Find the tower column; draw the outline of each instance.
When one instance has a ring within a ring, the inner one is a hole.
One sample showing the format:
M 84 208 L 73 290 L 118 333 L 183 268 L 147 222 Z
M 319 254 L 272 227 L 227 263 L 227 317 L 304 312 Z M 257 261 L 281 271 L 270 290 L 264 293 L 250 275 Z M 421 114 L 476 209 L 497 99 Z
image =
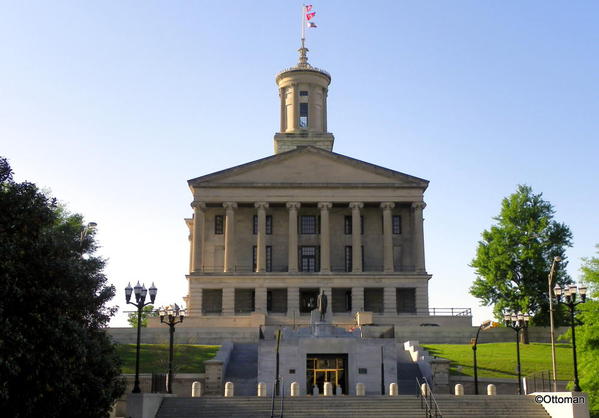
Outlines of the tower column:
M 291 126 L 292 126 L 292 130 L 295 131 L 299 130 L 299 83 L 292 83 L 293 97 L 293 120 Z M 289 126 L 289 121 L 287 121 L 287 122 Z
M 235 271 L 235 235 L 234 231 L 235 221 L 234 215 L 238 204 L 234 202 L 224 202 L 223 206 L 225 209 L 225 241 L 224 264 L 224 272 L 231 272 Z
M 256 202 L 255 206 L 257 209 L 257 218 L 258 222 L 257 229 L 256 257 L 256 272 L 264 272 L 266 269 L 266 247 L 265 243 L 266 223 L 266 208 L 268 208 L 268 203 L 264 202 Z
M 383 240 L 384 272 L 393 272 L 394 270 L 393 250 L 392 231 L 392 217 L 391 210 L 394 208 L 395 204 L 391 202 L 384 202 L 380 205 L 383 210 Z
M 415 268 L 417 272 L 425 272 L 425 258 L 424 247 L 423 224 L 423 210 L 426 206 L 426 202 L 413 202 L 411 206 L 412 210 L 413 230 L 413 249 Z
M 286 97 L 285 89 L 283 88 L 279 88 L 279 93 L 281 105 L 280 114 L 280 132 L 285 132 L 287 128 L 286 125 Z
M 321 202 L 317 204 L 320 209 L 321 222 L 320 243 L 320 272 L 327 273 L 331 271 L 330 260 L 330 233 L 329 214 L 329 210 L 332 206 L 332 203 L 328 202 Z
M 298 272 L 298 235 L 297 212 L 300 207 L 300 202 L 287 202 L 286 206 L 287 206 L 289 213 L 289 221 L 288 256 L 288 272 L 293 273 Z
M 362 202 L 352 202 L 348 205 L 352 210 L 352 272 L 362 272 L 363 268 L 362 263 L 361 224 L 360 209 L 364 207 Z

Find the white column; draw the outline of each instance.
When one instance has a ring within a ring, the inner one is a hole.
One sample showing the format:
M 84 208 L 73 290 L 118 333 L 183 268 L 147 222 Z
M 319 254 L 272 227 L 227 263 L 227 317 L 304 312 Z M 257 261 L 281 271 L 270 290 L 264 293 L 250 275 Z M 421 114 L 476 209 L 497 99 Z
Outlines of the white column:
M 293 117 L 294 119 L 291 126 L 292 126 L 293 131 L 295 131 L 299 130 L 299 87 L 298 83 L 292 83 L 293 99 Z M 288 127 L 289 125 L 289 121 L 287 121 Z
M 413 202 L 411 206 L 412 208 L 413 232 L 413 250 L 415 267 L 417 272 L 425 272 L 425 258 L 424 247 L 423 224 L 423 210 L 426 206 L 425 202 Z
M 348 205 L 352 210 L 352 272 L 362 272 L 361 228 L 360 208 L 363 208 L 363 203 L 359 202 L 352 202 Z
M 225 209 L 225 243 L 224 266 L 224 272 L 231 272 L 235 271 L 235 235 L 234 228 L 235 224 L 234 211 L 238 204 L 234 202 L 224 202 L 223 206 Z
M 288 272 L 293 273 L 298 271 L 298 235 L 297 216 L 297 212 L 300 207 L 300 202 L 288 202 L 286 205 L 289 211 L 289 227 L 288 250 L 289 248 L 288 257 Z
M 254 204 L 257 209 L 257 218 L 258 222 L 256 252 L 256 272 L 264 272 L 266 269 L 266 247 L 265 243 L 266 225 L 266 208 L 268 208 L 268 203 L 264 202 L 258 202 Z
M 205 221 L 205 203 L 203 202 L 194 201 L 191 205 L 194 210 L 194 214 L 192 236 L 192 249 L 191 272 L 202 270 L 203 255 L 204 247 Z
M 317 204 L 320 209 L 321 222 L 320 241 L 320 272 L 327 273 L 331 271 L 330 260 L 330 235 L 329 214 L 329 210 L 333 205 L 329 202 L 321 202 Z
M 395 204 L 391 202 L 382 202 L 380 206 L 383 210 L 383 247 L 384 265 L 383 272 L 393 272 L 394 270 L 393 250 L 392 229 L 392 217 L 391 210 L 394 208 Z
M 234 315 L 234 301 L 235 297 L 234 294 L 235 289 L 231 287 L 224 287 L 222 294 L 222 315 Z

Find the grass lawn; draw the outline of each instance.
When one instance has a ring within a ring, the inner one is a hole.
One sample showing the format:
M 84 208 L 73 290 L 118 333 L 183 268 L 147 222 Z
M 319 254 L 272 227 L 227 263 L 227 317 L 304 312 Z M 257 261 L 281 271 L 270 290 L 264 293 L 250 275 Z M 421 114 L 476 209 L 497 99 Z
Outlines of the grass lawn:
M 173 362 L 175 372 L 182 373 L 204 373 L 204 361 L 211 359 L 215 356 L 220 346 L 210 345 L 188 345 L 179 344 L 174 346 L 174 358 Z M 168 369 L 168 362 L 169 348 L 168 344 L 141 344 L 140 349 L 140 373 L 166 373 Z M 126 374 L 135 373 L 135 366 L 136 344 L 118 344 L 117 349 L 122 361 L 122 373 Z
M 477 345 L 477 364 L 479 377 L 513 378 L 517 376 L 516 343 L 489 343 Z M 473 376 L 473 351 L 471 345 L 436 344 L 423 344 L 422 346 L 433 356 L 445 358 L 451 360 L 450 373 L 454 375 L 462 375 Z M 521 367 L 523 376 L 529 375 L 533 373 L 552 369 L 551 356 L 551 344 L 531 343 L 527 345 L 520 344 Z M 573 362 L 571 344 L 556 344 L 557 372 L 558 380 L 571 380 L 573 375 Z

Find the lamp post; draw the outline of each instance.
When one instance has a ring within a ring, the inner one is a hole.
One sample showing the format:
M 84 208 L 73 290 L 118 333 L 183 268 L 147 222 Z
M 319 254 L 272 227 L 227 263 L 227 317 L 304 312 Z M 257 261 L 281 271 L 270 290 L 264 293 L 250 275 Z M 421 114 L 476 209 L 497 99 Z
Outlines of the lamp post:
M 169 326 L 170 341 L 169 348 L 169 362 L 168 366 L 167 389 L 168 394 L 172 393 L 173 365 L 173 357 L 174 335 L 176 325 L 183 322 L 185 315 L 184 311 L 176 304 L 163 308 L 159 312 L 161 322 Z
M 582 391 L 579 385 L 577 366 L 575 331 L 575 310 L 576 306 L 586 301 L 586 297 L 587 287 L 582 285 L 577 288 L 577 285 L 572 285 L 562 290 L 559 285 L 556 285 L 554 289 L 558 305 L 563 302 L 569 309 L 570 313 L 573 353 L 574 375 L 574 391 L 578 392 Z M 577 297 L 577 293 L 580 294 L 580 301 L 576 301 Z M 562 294 L 565 298 L 565 301 L 562 301 Z
M 473 340 L 472 345 L 473 355 L 474 377 L 474 384 L 475 394 L 477 395 L 479 394 L 478 387 L 477 360 L 477 344 L 479 335 L 481 330 L 484 331 L 498 326 L 498 323 L 489 320 L 485 320 L 487 321 L 482 322 L 477 331 L 476 336 Z
M 521 367 L 519 345 L 520 330 L 527 328 L 530 317 L 528 314 L 519 313 L 511 312 L 506 312 L 504 315 L 504 320 L 506 326 L 515 330 L 516 334 L 517 361 L 518 382 L 519 386 L 519 394 L 522 395 L 523 393 L 522 388 Z
M 549 313 L 550 319 L 550 334 L 551 340 L 552 362 L 552 370 L 553 374 L 552 377 L 553 391 L 557 393 L 556 366 L 555 338 L 554 322 L 554 318 L 553 295 L 552 296 L 553 283 L 557 268 L 557 263 L 561 261 L 561 259 L 559 256 L 555 256 L 552 263 L 550 272 L 548 278 Z
M 145 288 L 145 285 L 140 285 L 139 280 L 134 288 L 131 287 L 130 282 L 125 289 L 126 303 L 134 305 L 137 309 L 137 334 L 136 357 L 136 366 L 134 387 L 132 393 L 141 393 L 139 377 L 140 340 L 141 334 L 141 325 L 142 309 L 146 306 L 154 303 L 157 292 L 157 288 L 153 285 L 148 289 Z M 150 302 L 144 303 L 149 289 L 150 297 Z M 133 292 L 135 296 L 135 302 L 130 301 Z

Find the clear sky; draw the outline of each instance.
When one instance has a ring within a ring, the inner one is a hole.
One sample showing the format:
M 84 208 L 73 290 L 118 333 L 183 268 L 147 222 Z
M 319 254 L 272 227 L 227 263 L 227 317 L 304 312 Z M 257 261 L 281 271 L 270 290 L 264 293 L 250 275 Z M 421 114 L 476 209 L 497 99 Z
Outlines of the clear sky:
M 238 1 L 0 1 L 0 154 L 9 158 L 18 180 L 28 180 L 50 190 L 72 210 L 99 224 L 97 236 L 108 263 L 106 274 L 119 291 L 113 302 L 125 308 L 123 287 L 129 282 L 157 283 L 159 304 L 178 303 L 187 292 L 185 275 L 188 264 L 188 232 L 183 219 L 191 216 L 191 195 L 185 180 L 273 154 L 272 138 L 279 125 L 279 99 L 273 75 L 296 62 L 301 2 L 294 0 Z M 490 227 L 503 199 L 524 182 L 555 206 L 557 219 L 571 226 L 575 244 L 568 252 L 570 274 L 577 279 L 581 256 L 591 256 L 599 239 L 599 145 L 599 1 L 386 1 L 314 0 L 318 28 L 308 30 L 309 62 L 332 73 L 328 105 L 328 128 L 336 137 L 334 151 L 429 180 L 425 226 L 427 270 L 434 275 L 430 283 L 430 307 L 474 307 L 475 323 L 489 316 L 467 292 L 475 274 L 469 266 L 482 230 Z M 111 323 L 125 325 L 123 313 Z

